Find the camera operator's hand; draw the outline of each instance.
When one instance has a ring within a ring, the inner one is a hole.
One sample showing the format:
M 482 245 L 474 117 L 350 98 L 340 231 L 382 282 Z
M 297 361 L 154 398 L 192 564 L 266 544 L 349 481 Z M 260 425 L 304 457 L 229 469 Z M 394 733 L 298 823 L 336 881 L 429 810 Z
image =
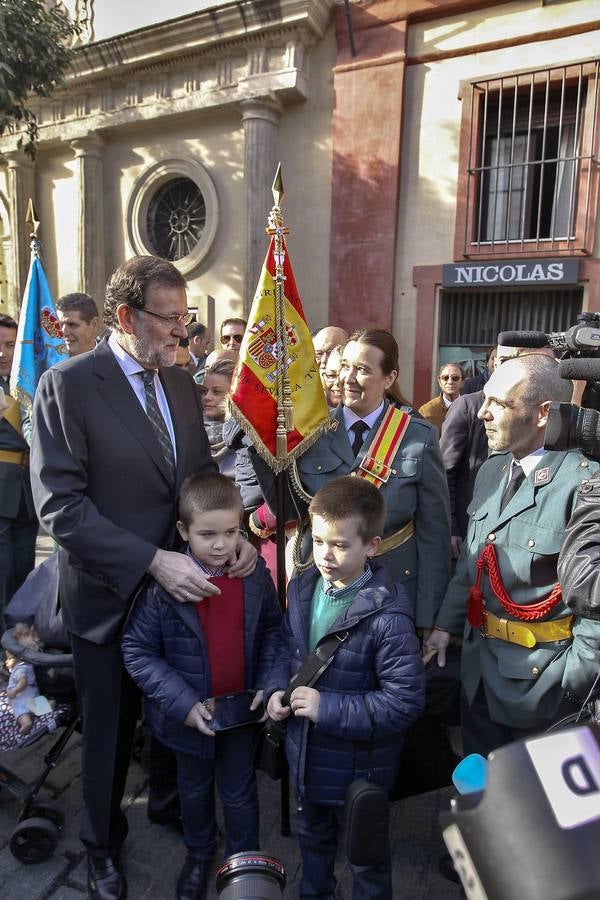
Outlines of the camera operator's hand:
M 250 708 L 251 711 L 257 710 L 263 702 L 263 690 L 258 690 L 255 695 L 251 703 Z M 262 722 L 266 721 L 267 717 L 266 709 L 262 717 L 259 721 Z
M 436 626 L 425 636 L 423 643 L 423 661 L 426 666 L 437 654 L 438 667 L 444 667 L 446 663 L 446 652 L 452 637 L 451 633 L 444 630 Z
M 291 710 L 289 706 L 282 706 L 281 699 L 285 692 L 282 690 L 278 690 L 273 693 L 270 698 L 267 707 L 268 716 L 274 721 L 280 721 L 290 716 Z
M 189 711 L 184 721 L 184 724 L 198 729 L 204 735 L 213 737 L 216 734 L 208 726 L 207 722 L 211 721 L 212 715 L 202 702 L 197 702 Z
M 313 723 L 317 723 L 320 703 L 320 694 L 316 689 L 304 686 L 295 689 L 292 694 L 290 700 L 291 709 L 294 715 L 309 718 Z

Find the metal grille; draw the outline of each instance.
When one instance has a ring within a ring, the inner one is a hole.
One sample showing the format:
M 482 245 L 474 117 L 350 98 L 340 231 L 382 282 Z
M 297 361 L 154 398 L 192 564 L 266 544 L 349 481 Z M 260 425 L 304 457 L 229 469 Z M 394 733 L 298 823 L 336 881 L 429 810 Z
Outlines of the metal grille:
M 440 346 L 465 346 L 485 348 L 496 344 L 498 332 L 516 330 L 549 332 L 562 331 L 575 324 L 577 314 L 581 312 L 583 293 L 581 287 L 567 290 L 525 290 L 466 292 L 447 290 L 441 291 Z
M 577 232 L 586 233 L 589 212 L 598 101 L 599 60 L 484 80 L 473 85 L 471 114 L 472 130 L 468 163 L 467 204 L 470 214 L 467 218 L 464 240 L 465 255 L 481 252 L 570 250 L 577 246 Z
M 206 208 L 204 199 L 198 186 L 189 178 L 182 177 L 169 180 L 158 189 L 149 203 L 147 215 L 147 229 L 149 240 L 155 253 L 171 261 L 182 259 L 191 253 L 200 240 L 206 223 Z

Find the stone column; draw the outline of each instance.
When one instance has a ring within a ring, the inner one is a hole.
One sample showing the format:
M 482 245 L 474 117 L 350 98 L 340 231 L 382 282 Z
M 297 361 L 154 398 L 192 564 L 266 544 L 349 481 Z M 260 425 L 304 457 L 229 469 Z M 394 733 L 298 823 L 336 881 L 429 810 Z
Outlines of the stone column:
M 244 128 L 245 153 L 244 158 L 245 209 L 246 215 L 246 244 L 244 286 L 244 308 L 247 314 L 251 306 L 264 259 L 266 246 L 265 231 L 268 213 L 273 204 L 271 189 L 278 162 L 278 137 L 279 123 L 282 107 L 275 99 L 267 98 L 242 102 L 242 120 Z
M 78 202 L 77 240 L 78 280 L 78 290 L 91 295 L 101 311 L 103 305 L 106 280 L 105 273 L 104 234 L 103 162 L 102 153 L 105 142 L 96 133 L 90 133 L 84 137 L 71 140 L 70 145 L 75 152 L 76 164 L 76 186 Z
M 8 184 L 10 225 L 12 238 L 11 245 L 11 265 L 12 279 L 9 288 L 9 314 L 18 319 L 19 311 L 27 279 L 30 260 L 30 249 L 29 230 L 25 222 L 29 198 L 34 199 L 35 166 L 31 159 L 19 150 L 4 153 L 8 163 Z

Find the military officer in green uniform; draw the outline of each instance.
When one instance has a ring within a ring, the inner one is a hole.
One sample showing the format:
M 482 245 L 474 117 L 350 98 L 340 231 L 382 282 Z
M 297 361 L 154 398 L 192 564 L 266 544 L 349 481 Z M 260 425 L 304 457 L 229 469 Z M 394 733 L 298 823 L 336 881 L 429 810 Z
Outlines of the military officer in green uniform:
M 492 455 L 479 470 L 469 511 L 470 523 L 455 575 L 451 580 L 433 630 L 425 642 L 426 655 L 436 654 L 441 665 L 451 636 L 464 634 L 461 665 L 463 738 L 465 753 L 477 752 L 487 755 L 492 749 L 542 730 L 577 709 L 576 702 L 586 697 L 600 666 L 600 622 L 573 616 L 563 600 L 557 580 L 558 555 L 579 487 L 598 470 L 598 464 L 585 458 L 579 451 L 544 451 L 543 444 L 550 401 L 570 401 L 572 383 L 559 378 L 556 361 L 540 355 L 525 355 L 508 361 L 495 371 L 484 387 L 484 402 L 478 414 L 484 422 Z
M 407 415 L 401 439 L 394 441 L 394 425 L 378 444 L 377 436 L 391 408 L 410 409 L 399 393 L 397 378 L 399 369 L 398 346 L 392 334 L 380 328 L 356 331 L 345 346 L 340 365 L 342 402 L 332 414 L 330 430 L 299 458 L 291 473 L 296 509 L 288 508 L 287 520 L 300 516 L 318 489 L 334 478 L 359 472 L 360 466 L 379 454 L 377 448 L 389 443 L 389 453 L 380 456 L 390 464 L 379 468 L 382 479 L 373 480 L 384 496 L 387 512 L 380 558 L 394 578 L 404 585 L 415 606 L 415 624 L 426 631 L 432 627 L 448 583 L 450 571 L 450 519 L 447 483 L 435 428 L 417 415 Z M 273 473 L 254 451 L 251 458 L 261 487 L 267 500 L 274 510 Z
M 9 381 L 17 333 L 17 321 L 6 315 L 0 315 L 0 386 L 2 390 L 0 397 L 0 628 L 3 624 L 4 610 L 12 595 L 23 582 L 35 564 L 35 544 L 38 528 L 31 491 L 29 469 L 29 446 L 23 435 L 22 412 L 20 405 L 9 394 Z

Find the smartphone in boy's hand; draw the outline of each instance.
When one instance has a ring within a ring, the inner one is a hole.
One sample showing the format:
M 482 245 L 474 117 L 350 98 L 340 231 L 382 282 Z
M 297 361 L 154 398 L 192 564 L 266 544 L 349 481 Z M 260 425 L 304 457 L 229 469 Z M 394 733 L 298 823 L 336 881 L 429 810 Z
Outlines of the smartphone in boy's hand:
M 247 690 L 209 698 L 204 702 L 204 706 L 212 716 L 209 727 L 215 732 L 226 730 L 261 721 L 264 713 L 264 706 L 261 702 L 253 709 L 256 692 L 252 690 Z

